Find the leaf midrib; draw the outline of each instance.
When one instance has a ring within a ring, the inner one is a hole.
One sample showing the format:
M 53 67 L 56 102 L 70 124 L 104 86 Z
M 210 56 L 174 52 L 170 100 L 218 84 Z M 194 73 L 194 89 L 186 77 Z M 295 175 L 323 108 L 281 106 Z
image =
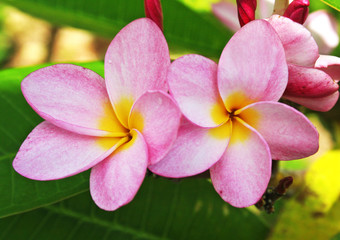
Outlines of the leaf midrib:
M 91 217 L 88 216 L 72 210 L 66 208 L 59 205 L 60 206 L 48 205 L 50 206 L 42 207 L 45 209 L 56 214 L 73 218 L 79 221 L 95 224 L 99 226 L 103 227 L 112 231 L 118 231 L 129 234 L 135 237 L 147 239 L 160 240 L 167 240 L 168 238 L 159 237 L 147 232 L 139 230 L 136 230 L 130 227 L 122 225 L 116 222 L 117 221 L 112 222 L 106 221 L 93 216 Z

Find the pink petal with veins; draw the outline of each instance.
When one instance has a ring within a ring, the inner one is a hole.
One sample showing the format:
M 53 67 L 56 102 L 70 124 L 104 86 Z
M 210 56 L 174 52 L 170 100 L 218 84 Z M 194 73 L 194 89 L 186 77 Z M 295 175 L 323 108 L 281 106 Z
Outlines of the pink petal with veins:
M 233 124 L 232 136 L 228 147 L 222 157 L 210 170 L 211 179 L 215 189 L 220 196 L 227 202 L 234 206 L 239 208 L 246 207 L 253 205 L 261 198 L 267 187 L 271 174 L 271 165 L 272 161 L 269 148 L 262 136 L 261 136 L 253 129 L 240 123 Z M 243 137 L 245 133 L 246 138 Z
M 148 146 L 149 152 L 149 164 L 155 164 L 165 156 L 176 139 L 181 117 L 181 113 L 175 102 L 173 100 L 168 94 L 160 91 L 148 91 L 137 100 L 133 106 L 129 119 L 129 129 L 137 129 L 142 135 Z
M 112 211 L 132 201 L 143 181 L 146 173 L 148 159 L 147 146 L 141 134 L 137 130 L 132 130 L 132 140 L 122 146 L 106 159 L 91 169 L 90 184 L 90 189 L 91 195 L 96 204 L 101 208 L 108 211 Z

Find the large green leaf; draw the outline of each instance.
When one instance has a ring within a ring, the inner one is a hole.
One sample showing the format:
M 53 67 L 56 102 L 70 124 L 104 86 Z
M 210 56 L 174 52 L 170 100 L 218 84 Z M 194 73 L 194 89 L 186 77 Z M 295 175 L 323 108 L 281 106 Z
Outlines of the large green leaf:
M 49 206 L 27 213 L 9 217 L 0 220 L 0 239 L 91 239 L 201 239 L 250 239 L 254 240 L 266 238 L 269 229 L 259 217 L 246 209 L 238 209 L 231 207 L 222 200 L 214 190 L 210 182 L 203 179 L 186 179 L 179 182 L 175 182 L 165 179 L 156 179 L 148 177 L 143 184 L 135 199 L 129 204 L 114 212 L 105 212 L 95 206 L 88 192 L 54 205 Z
M 20 90 L 20 82 L 26 75 L 42 66 L 4 70 L 0 72 L 0 113 L 1 111 L 0 125 L 0 217 L 24 211 L 44 205 L 49 204 L 84 191 L 88 189 L 88 174 L 84 173 L 70 178 L 56 181 L 42 182 L 26 179 L 15 172 L 12 167 L 12 162 L 21 144 L 27 136 L 30 131 L 42 120 L 31 108 L 26 102 Z M 103 62 L 83 64 L 83 66 L 91 68 L 99 73 L 103 74 Z
M 47 20 L 58 25 L 68 25 L 89 30 L 107 37 L 112 38 L 122 28 L 130 22 L 137 18 L 144 17 L 144 9 L 142 0 L 99 0 L 97 1 L 87 0 L 3 0 L 4 2 L 12 5 L 30 14 Z M 162 0 L 164 15 L 164 32 L 169 44 L 171 50 L 184 50 L 191 53 L 200 53 L 217 59 L 231 34 L 210 13 L 201 14 L 192 10 L 179 1 L 173 0 Z
M 338 0 L 320 0 L 322 1 L 328 5 L 339 11 L 340 11 L 340 1 Z

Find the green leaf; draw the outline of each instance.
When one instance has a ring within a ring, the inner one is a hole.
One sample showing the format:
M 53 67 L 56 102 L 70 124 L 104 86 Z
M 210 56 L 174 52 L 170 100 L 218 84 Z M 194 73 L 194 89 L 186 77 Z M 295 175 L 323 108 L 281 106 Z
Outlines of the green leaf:
M 31 130 L 42 120 L 31 108 L 26 102 L 21 92 L 20 87 L 21 80 L 28 74 L 43 66 L 30 67 L 4 70 L 0 72 L 0 110 L 1 114 L 0 123 L 0 209 L 0 217 L 9 215 L 35 208 L 58 201 L 84 191 L 88 189 L 88 173 L 84 173 L 73 177 L 61 180 L 44 182 L 30 180 L 21 176 L 14 171 L 12 167 L 12 162 L 21 144 L 25 139 Z M 95 63 L 81 64 L 82 66 L 90 68 L 102 74 L 103 72 L 103 62 L 97 62 Z
M 272 231 L 270 240 L 289 239 L 309 239 L 307 240 L 329 239 L 340 231 L 340 203 L 339 199 L 340 189 L 339 175 L 340 167 L 340 150 L 333 150 L 328 152 L 314 162 L 306 172 L 304 176 L 303 188 L 294 196 L 290 199 L 286 201 L 284 211 L 281 211 L 276 224 Z
M 331 7 L 337 10 L 338 11 L 340 11 L 340 1 L 338 0 L 320 0 L 325 3 Z
M 4 2 L 16 7 L 23 11 L 40 18 L 46 19 L 52 23 L 59 25 L 67 25 L 88 30 L 101 35 L 112 39 L 117 32 L 130 22 L 136 19 L 144 16 L 144 10 L 143 1 L 139 0 L 102 0 L 95 2 L 91 0 L 24 0 L 3 0 Z M 182 3 L 175 0 L 164 0 L 162 3 L 164 15 L 164 33 L 168 41 L 171 51 L 185 51 L 191 53 L 199 53 L 211 57 L 218 58 L 231 35 L 222 25 L 218 20 L 213 17 L 211 13 L 207 13 L 201 14 L 189 8 Z
M 231 207 L 216 194 L 210 182 L 204 179 L 187 179 L 177 182 L 164 179 L 147 177 L 135 199 L 129 204 L 114 212 L 106 212 L 95 206 L 88 192 L 54 205 L 45 207 L 28 213 L 10 217 L 0 220 L 0 239 L 112 239 L 214 239 L 244 239 L 261 240 L 266 238 L 269 228 L 254 214 L 247 209 L 238 209 Z
M 331 238 L 330 240 L 340 240 L 340 232 L 338 233 Z

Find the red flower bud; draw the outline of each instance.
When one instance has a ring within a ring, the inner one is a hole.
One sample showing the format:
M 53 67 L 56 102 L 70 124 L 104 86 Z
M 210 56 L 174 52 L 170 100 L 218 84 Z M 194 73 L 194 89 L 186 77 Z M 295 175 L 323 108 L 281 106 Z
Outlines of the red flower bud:
M 159 27 L 163 32 L 163 14 L 161 6 L 160 0 L 144 0 L 145 12 L 146 17 L 152 19 Z
M 255 12 L 257 4 L 257 1 L 255 0 L 237 0 L 238 16 L 241 27 L 248 23 L 249 22 L 255 19 Z
M 308 15 L 309 11 L 309 0 L 295 0 L 291 3 L 290 3 L 285 12 L 283 16 L 287 17 L 298 23 L 303 24 L 305 21 Z

